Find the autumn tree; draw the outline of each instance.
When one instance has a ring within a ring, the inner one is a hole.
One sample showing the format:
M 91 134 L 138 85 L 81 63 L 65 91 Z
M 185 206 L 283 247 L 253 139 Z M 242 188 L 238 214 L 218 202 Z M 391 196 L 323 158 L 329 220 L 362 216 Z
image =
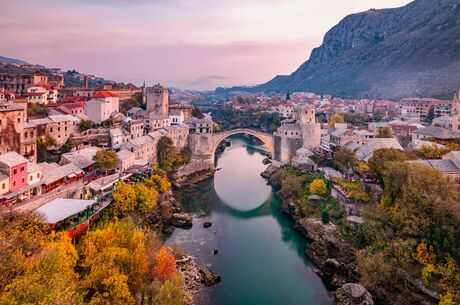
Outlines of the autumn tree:
M 330 119 L 328 123 L 329 127 L 334 127 L 336 123 L 344 123 L 345 121 L 343 116 L 339 114 L 334 114 Z
M 139 292 L 143 284 L 147 281 L 149 273 L 149 261 L 146 246 L 146 236 L 144 232 L 135 228 L 130 218 L 125 220 L 109 223 L 102 227 L 88 233 L 83 240 L 79 247 L 80 258 L 79 263 L 79 267 L 82 271 L 83 277 L 81 281 L 82 287 L 86 293 L 85 298 L 89 304 L 135 304 L 135 297 Z
M 314 180 L 313 180 L 309 187 L 309 190 L 311 194 L 313 194 L 323 196 L 327 194 L 327 189 L 326 184 L 323 179 L 316 179 Z
M 416 152 L 418 156 L 424 159 L 442 159 L 442 156 L 449 152 L 450 150 L 446 147 L 440 146 L 435 143 L 430 144 L 432 145 L 422 145 Z
M 171 279 L 177 272 L 175 259 L 171 249 L 169 248 L 162 247 L 158 253 L 155 258 L 155 262 L 153 272 L 154 277 L 159 280 L 163 282 Z
M 98 150 L 94 156 L 95 166 L 97 169 L 106 171 L 115 169 L 117 165 L 118 159 L 118 157 L 116 153 L 112 151 L 108 150 Z
M 387 126 L 380 128 L 378 128 L 376 137 L 379 138 L 393 138 L 392 131 L 391 127 Z
M 144 214 L 146 213 L 156 206 L 158 194 L 159 194 L 156 188 L 147 187 L 144 183 L 137 183 L 134 187 L 135 192 L 136 196 L 136 211 L 140 213 L 140 214 Z
M 137 201 L 136 194 L 134 187 L 120 180 L 116 185 L 114 192 L 112 194 L 114 211 L 115 215 L 121 216 L 125 216 L 134 211 L 135 210 Z

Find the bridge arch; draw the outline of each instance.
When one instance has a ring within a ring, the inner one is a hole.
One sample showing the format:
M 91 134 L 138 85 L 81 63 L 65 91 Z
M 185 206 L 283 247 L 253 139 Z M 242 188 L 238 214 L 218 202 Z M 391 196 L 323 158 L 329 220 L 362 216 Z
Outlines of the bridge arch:
M 236 129 L 220 132 L 213 134 L 213 149 L 212 151 L 214 155 L 220 143 L 225 139 L 230 136 L 238 134 L 248 134 L 257 138 L 263 142 L 268 151 L 273 158 L 274 149 L 273 136 L 274 135 L 263 132 L 247 128 L 240 128 Z

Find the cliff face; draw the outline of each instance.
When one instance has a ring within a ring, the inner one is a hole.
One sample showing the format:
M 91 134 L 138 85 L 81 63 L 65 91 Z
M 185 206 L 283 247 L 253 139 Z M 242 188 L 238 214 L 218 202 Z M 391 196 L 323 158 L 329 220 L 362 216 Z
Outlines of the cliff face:
M 399 8 L 368 11 L 348 16 L 326 33 L 322 45 L 312 51 L 310 58 L 289 76 L 278 76 L 266 83 L 252 88 L 236 87 L 229 90 L 280 92 L 309 91 L 346 97 L 398 98 L 412 96 L 452 97 L 453 92 L 460 88 L 460 0 L 416 0 L 406 6 Z M 226 91 L 218 88 L 218 92 Z

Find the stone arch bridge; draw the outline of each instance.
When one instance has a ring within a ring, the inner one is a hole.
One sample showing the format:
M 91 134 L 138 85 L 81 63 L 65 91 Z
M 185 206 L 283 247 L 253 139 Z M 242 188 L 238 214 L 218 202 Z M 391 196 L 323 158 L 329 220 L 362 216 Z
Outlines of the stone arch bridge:
M 247 128 L 237 128 L 239 129 L 227 130 L 222 132 L 214 133 L 212 137 L 213 139 L 213 146 L 212 150 L 214 154 L 219 144 L 225 139 L 230 136 L 238 134 L 247 134 L 255 137 L 262 141 L 269 153 L 273 156 L 274 152 L 274 146 L 273 135 L 268 133 L 263 132 Z

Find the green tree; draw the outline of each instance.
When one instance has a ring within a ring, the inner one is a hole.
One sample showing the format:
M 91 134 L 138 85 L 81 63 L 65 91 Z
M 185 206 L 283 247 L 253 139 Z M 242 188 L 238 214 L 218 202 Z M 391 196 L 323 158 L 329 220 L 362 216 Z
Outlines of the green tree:
M 95 166 L 97 169 L 106 171 L 115 169 L 117 165 L 118 159 L 118 157 L 116 153 L 112 151 L 106 150 L 98 150 L 94 156 Z
M 38 162 L 46 162 L 47 160 L 47 153 L 50 148 L 56 145 L 56 141 L 53 137 L 48 134 L 46 134 L 44 138 L 38 138 L 37 141 L 37 156 Z
M 384 148 L 380 148 L 382 149 L 377 149 L 369 160 L 369 165 L 371 172 L 377 176 L 382 181 L 383 174 L 385 167 L 386 163 L 392 161 L 406 161 L 407 157 L 405 153 L 399 150 L 391 148 L 390 149 Z
M 83 132 L 92 128 L 92 122 L 89 120 L 83 120 L 83 118 L 80 122 L 79 128 L 81 132 Z
M 174 163 L 176 159 L 177 150 L 173 144 L 172 140 L 169 138 L 164 136 L 159 139 L 157 146 L 157 159 L 159 167 L 164 170 L 168 172 L 172 170 L 173 168 Z
M 376 137 L 379 138 L 393 138 L 392 131 L 391 127 L 386 126 L 381 128 L 380 127 L 377 131 L 377 133 Z
M 343 147 L 338 150 L 338 151 L 334 153 L 333 161 L 335 166 L 336 166 L 342 171 L 353 170 L 358 164 L 358 160 L 354 152 L 347 148 Z
M 201 110 L 198 106 L 195 105 L 192 111 L 192 116 L 200 119 L 204 118 L 204 116 Z

